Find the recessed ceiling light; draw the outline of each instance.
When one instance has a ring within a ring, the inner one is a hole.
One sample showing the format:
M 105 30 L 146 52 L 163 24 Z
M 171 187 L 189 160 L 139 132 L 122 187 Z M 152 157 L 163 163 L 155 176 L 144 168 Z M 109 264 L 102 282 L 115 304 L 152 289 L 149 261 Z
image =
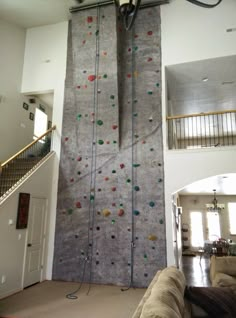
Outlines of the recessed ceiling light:
M 208 81 L 208 77 L 206 77 L 202 78 L 202 80 L 203 82 L 207 82 Z

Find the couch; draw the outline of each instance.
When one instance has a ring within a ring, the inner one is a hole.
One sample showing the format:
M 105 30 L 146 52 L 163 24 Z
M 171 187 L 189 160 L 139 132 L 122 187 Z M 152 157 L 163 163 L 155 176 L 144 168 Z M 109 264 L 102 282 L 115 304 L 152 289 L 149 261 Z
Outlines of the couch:
M 200 308 L 198 306 L 192 305 L 186 300 L 184 296 L 186 284 L 185 278 L 183 273 L 175 267 L 171 266 L 157 272 L 145 293 L 136 310 L 132 317 L 133 318 L 178 318 L 201 317 L 206 317 L 206 313 Z
M 226 287 L 235 286 L 236 284 L 236 256 L 228 256 L 218 257 L 213 255 L 211 258 L 210 263 L 210 279 L 213 287 Z

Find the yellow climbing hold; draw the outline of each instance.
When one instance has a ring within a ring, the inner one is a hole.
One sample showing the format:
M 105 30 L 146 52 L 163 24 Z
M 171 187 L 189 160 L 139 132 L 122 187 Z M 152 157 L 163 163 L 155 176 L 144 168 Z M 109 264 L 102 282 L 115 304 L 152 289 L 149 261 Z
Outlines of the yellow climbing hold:
M 138 71 L 134 71 L 134 77 L 137 78 L 139 74 Z
M 105 209 L 102 211 L 103 215 L 103 216 L 107 217 L 111 214 L 110 210 L 106 209 Z
M 153 235 L 149 235 L 148 238 L 150 241 L 156 241 L 157 240 L 157 236 Z

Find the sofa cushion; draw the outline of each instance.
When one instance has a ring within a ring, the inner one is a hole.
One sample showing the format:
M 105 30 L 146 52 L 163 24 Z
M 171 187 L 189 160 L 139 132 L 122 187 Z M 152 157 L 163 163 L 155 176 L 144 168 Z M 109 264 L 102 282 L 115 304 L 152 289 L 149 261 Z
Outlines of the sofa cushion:
M 157 282 L 153 286 L 149 297 L 144 304 L 140 318 L 180 318 L 184 317 L 185 306 L 184 303 L 184 299 L 185 279 L 183 273 L 174 267 L 167 267 L 159 274 Z
M 212 282 L 212 286 L 215 287 L 227 287 L 236 286 L 236 277 L 231 276 L 223 273 L 216 273 L 216 274 Z
M 210 272 L 210 276 L 212 283 L 214 279 L 217 272 L 218 273 L 224 273 L 231 276 L 236 276 L 236 257 L 234 256 L 229 256 L 219 257 L 213 256 L 211 257 Z

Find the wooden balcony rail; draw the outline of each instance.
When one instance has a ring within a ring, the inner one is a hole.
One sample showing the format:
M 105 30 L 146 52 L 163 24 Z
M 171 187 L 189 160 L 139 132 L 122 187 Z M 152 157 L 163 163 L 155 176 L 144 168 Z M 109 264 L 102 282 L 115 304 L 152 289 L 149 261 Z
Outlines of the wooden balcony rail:
M 38 138 L 22 149 L 14 155 L 0 165 L 0 197 L 6 193 L 28 172 L 43 158 L 51 151 L 51 146 L 52 132 L 57 128 L 54 126 L 48 130 L 42 135 Z
M 225 111 L 213 112 L 185 115 L 169 116 L 166 118 L 168 122 L 168 145 L 169 149 L 184 149 L 207 148 L 214 147 L 229 146 L 236 145 L 236 110 L 227 110 Z

